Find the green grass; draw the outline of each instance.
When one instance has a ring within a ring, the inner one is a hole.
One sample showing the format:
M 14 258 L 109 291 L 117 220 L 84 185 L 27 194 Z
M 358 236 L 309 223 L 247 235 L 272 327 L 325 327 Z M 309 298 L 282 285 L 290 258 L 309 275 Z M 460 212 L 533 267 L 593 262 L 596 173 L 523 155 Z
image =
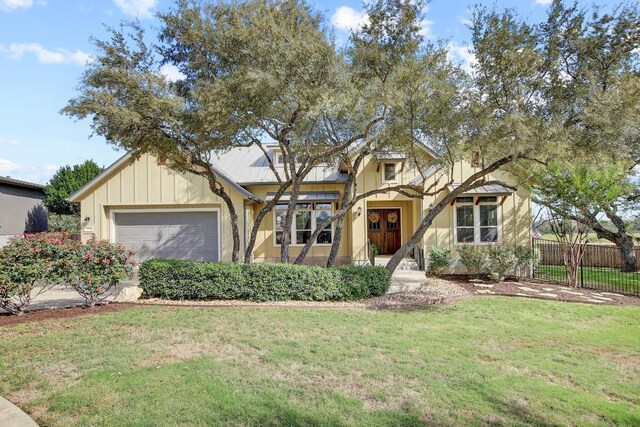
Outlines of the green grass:
M 640 425 L 640 310 L 636 307 L 609 307 L 498 297 L 467 300 L 452 306 L 432 306 L 424 310 L 397 311 L 143 307 L 67 320 L 24 324 L 0 330 L 0 393 L 32 414 L 43 426 L 103 425 L 328 425 Z
M 583 267 L 583 279 L 585 284 L 600 285 L 597 287 L 607 288 L 614 292 L 621 292 L 640 295 L 640 273 L 623 273 L 618 270 L 614 269 Z M 565 267 L 557 265 L 543 265 L 541 264 L 537 266 L 537 274 L 542 278 L 565 282 L 566 278 Z

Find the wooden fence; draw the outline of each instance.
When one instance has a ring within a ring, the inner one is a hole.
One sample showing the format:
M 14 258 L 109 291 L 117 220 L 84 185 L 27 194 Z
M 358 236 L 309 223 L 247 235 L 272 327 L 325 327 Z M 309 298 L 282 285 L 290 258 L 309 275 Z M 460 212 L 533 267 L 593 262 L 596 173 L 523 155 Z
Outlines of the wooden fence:
M 582 265 L 586 267 L 617 268 L 621 268 L 621 256 L 618 247 L 613 245 L 593 244 L 586 244 Z M 536 239 L 534 246 L 537 251 L 537 260 L 539 264 L 548 265 L 564 265 L 561 243 L 555 241 L 549 240 Z M 640 246 L 635 247 L 636 258 L 640 261 Z

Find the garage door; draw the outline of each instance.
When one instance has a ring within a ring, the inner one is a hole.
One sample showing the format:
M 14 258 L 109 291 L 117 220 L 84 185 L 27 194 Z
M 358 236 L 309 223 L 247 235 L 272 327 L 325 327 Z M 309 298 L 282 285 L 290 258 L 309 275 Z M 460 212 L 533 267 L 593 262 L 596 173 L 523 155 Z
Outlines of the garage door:
M 184 212 L 156 212 L 114 213 L 115 241 L 123 244 L 127 247 L 136 251 L 135 259 L 142 261 L 152 258 L 163 258 L 196 260 L 219 261 L 218 244 L 219 240 L 218 219 L 218 212 L 212 211 L 188 211 Z

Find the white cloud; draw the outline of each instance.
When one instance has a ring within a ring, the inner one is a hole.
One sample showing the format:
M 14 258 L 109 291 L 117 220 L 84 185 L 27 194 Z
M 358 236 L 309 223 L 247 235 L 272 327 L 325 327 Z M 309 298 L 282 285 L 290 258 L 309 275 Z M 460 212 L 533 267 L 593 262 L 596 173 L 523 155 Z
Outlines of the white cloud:
M 44 184 L 48 182 L 49 180 L 57 170 L 58 166 L 49 164 L 33 165 L 23 165 L 4 159 L 0 159 L 0 176 L 8 176 L 12 178 L 37 183 Z
M 539 5 L 547 5 L 551 4 L 553 0 L 535 0 L 535 3 Z
M 113 3 L 125 14 L 142 19 L 152 18 L 152 10 L 157 4 L 157 0 L 113 0 Z
M 175 65 L 171 64 L 166 64 L 161 66 L 159 71 L 169 82 L 173 82 L 184 79 L 186 77 Z
M 19 145 L 19 141 L 15 139 L 11 139 L 0 135 L 0 145 Z
M 433 34 L 431 28 L 433 26 L 434 22 L 426 19 L 419 22 L 420 29 L 419 34 L 426 39 L 432 38 Z
M 454 42 L 448 44 L 448 54 L 449 58 L 452 62 L 460 64 L 463 69 L 470 73 L 473 72 L 473 66 L 477 63 L 477 59 L 468 46 L 460 44 Z
M 368 17 L 363 11 L 358 11 L 348 6 L 340 6 L 331 17 L 331 23 L 338 29 L 348 31 L 357 29 L 364 24 L 370 22 Z
M 33 0 L 0 0 L 0 10 L 8 11 L 10 12 L 17 9 L 24 8 L 31 8 L 33 5 Z
M 73 52 L 63 49 L 49 50 L 37 43 L 13 43 L 6 47 L 0 44 L 0 52 L 4 52 L 9 58 L 16 60 L 20 59 L 26 54 L 30 53 L 36 56 L 37 60 L 41 63 L 46 64 L 68 64 L 85 65 L 93 59 L 90 55 L 80 50 Z

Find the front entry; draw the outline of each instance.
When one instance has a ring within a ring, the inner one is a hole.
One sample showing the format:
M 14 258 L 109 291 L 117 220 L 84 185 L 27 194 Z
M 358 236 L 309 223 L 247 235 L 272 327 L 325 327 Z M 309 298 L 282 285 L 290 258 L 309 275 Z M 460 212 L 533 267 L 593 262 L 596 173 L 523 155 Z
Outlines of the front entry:
M 386 255 L 393 254 L 401 247 L 401 215 L 400 209 L 388 208 L 375 208 L 367 210 L 367 218 L 368 238 L 371 244 L 376 244 L 379 255 Z

